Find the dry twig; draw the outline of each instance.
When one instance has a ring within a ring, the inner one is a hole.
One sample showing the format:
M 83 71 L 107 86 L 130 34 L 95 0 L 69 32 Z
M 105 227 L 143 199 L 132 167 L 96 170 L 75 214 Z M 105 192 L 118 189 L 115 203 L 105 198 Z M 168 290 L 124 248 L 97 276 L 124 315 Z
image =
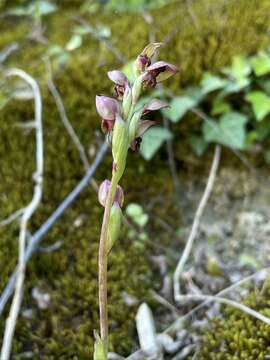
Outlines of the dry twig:
M 19 69 L 11 69 L 6 72 L 6 76 L 17 76 L 21 78 L 32 87 L 35 103 L 35 115 L 36 147 L 36 171 L 33 177 L 35 183 L 33 196 L 31 201 L 25 208 L 20 223 L 19 250 L 18 269 L 16 279 L 15 292 L 11 306 L 10 312 L 8 317 L 6 323 L 1 353 L 1 360 L 8 360 L 10 357 L 13 337 L 23 295 L 23 289 L 25 274 L 25 263 L 24 259 L 25 255 L 25 248 L 27 233 L 28 222 L 37 208 L 42 198 L 42 188 L 44 160 L 43 153 L 43 140 L 42 117 L 42 105 L 40 92 L 38 84 L 30 75 Z
M 216 145 L 215 150 L 214 156 L 211 168 L 206 187 L 198 207 L 195 216 L 189 236 L 184 250 L 175 270 L 173 279 L 174 285 L 173 283 L 174 289 L 174 297 L 176 301 L 180 301 L 181 299 L 180 280 L 181 274 L 183 270 L 191 251 L 193 243 L 197 235 L 200 222 L 202 215 L 209 198 L 212 191 L 220 159 L 221 149 L 220 145 Z
M 41 241 L 51 228 L 64 213 L 65 211 L 75 200 L 88 185 L 95 172 L 103 159 L 107 151 L 108 147 L 107 143 L 104 142 L 97 153 L 96 157 L 94 161 L 84 176 L 81 180 L 76 186 L 59 205 L 56 209 L 40 228 L 29 238 L 27 247 L 25 252 L 24 263 L 26 264 L 32 256 L 38 247 Z M 8 282 L 1 295 L 0 300 L 0 314 L 4 311 L 5 306 L 13 292 L 16 280 L 17 272 L 17 267 L 10 277 Z

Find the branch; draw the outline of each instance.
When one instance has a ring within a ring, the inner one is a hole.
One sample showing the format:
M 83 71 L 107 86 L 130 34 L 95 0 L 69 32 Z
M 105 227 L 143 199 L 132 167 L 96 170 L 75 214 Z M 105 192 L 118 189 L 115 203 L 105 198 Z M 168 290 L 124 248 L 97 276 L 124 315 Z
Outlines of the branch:
M 20 223 L 19 246 L 19 250 L 18 269 L 16 277 L 15 293 L 13 299 L 9 315 L 6 321 L 5 329 L 1 353 L 1 359 L 9 360 L 10 356 L 13 336 L 23 296 L 23 290 L 25 275 L 25 264 L 24 260 L 25 254 L 25 248 L 28 223 L 39 204 L 41 200 L 42 196 L 43 168 L 44 170 L 43 141 L 42 116 L 42 102 L 39 87 L 36 81 L 30 76 L 20 69 L 11 69 L 6 72 L 6 76 L 17 76 L 21 78 L 30 85 L 33 91 L 35 106 L 35 120 L 36 142 L 36 171 L 34 175 L 34 181 L 35 183 L 33 196 L 31 201 L 25 208 Z
M 15 220 L 19 218 L 24 213 L 25 209 L 26 208 L 22 208 L 17 210 L 16 211 L 4 219 L 0 221 L 0 227 L 5 226 L 11 223 Z
M 267 267 L 252 274 L 227 287 L 216 294 L 214 295 L 217 297 L 225 296 L 226 295 L 237 288 L 256 278 L 260 278 L 261 277 L 266 278 L 267 274 L 269 274 L 270 270 L 270 267 Z M 208 299 L 207 299 L 187 313 L 178 319 L 168 327 L 165 331 L 165 333 L 173 333 L 178 330 L 187 319 L 193 316 L 198 311 L 205 306 L 210 305 L 208 304 L 212 301 Z
M 184 315 L 175 321 L 166 329 L 161 333 L 166 334 L 174 335 L 177 331 L 181 329 L 184 323 L 188 318 L 193 317 L 195 313 L 203 307 L 209 304 L 213 299 L 208 297 L 207 299 L 200 304 Z M 267 267 L 256 272 L 246 277 L 224 289 L 219 292 L 214 296 L 210 296 L 217 298 L 223 296 L 227 294 L 238 287 L 239 287 L 256 278 L 266 278 L 270 271 L 270 267 Z M 125 359 L 128 360 L 137 360 L 142 359 L 142 355 L 143 355 L 141 350 L 138 350 Z
M 59 93 L 53 81 L 52 76 L 51 65 L 49 59 L 44 59 L 47 70 L 47 85 L 51 93 L 54 98 L 60 117 L 68 133 L 79 152 L 81 159 L 85 169 L 87 170 L 89 167 L 89 163 L 85 150 L 67 116 L 63 102 Z
M 181 274 L 183 270 L 191 251 L 193 243 L 197 235 L 200 222 L 202 215 L 209 198 L 212 191 L 220 159 L 221 149 L 220 145 L 216 145 L 215 150 L 214 156 L 206 187 L 198 207 L 195 216 L 189 236 L 184 250 L 175 270 L 173 278 L 174 288 L 174 297 L 176 301 L 182 300 L 181 299 L 180 280 Z
M 235 301 L 225 298 L 217 296 L 198 294 L 188 294 L 184 295 L 181 295 L 181 299 L 186 300 L 206 300 L 211 302 L 214 301 L 219 303 L 228 305 L 234 307 L 251 316 L 261 321 L 262 321 L 268 325 L 270 325 L 270 318 L 265 316 L 262 314 L 252 309 L 245 305 Z
M 104 142 L 100 148 L 98 152 L 94 161 L 90 167 L 87 172 L 78 184 L 69 194 L 46 221 L 39 229 L 35 234 L 30 237 L 25 253 L 24 262 L 26 264 L 32 256 L 38 247 L 41 241 L 51 228 L 63 214 L 64 212 L 75 200 L 88 184 L 101 162 L 108 148 L 108 144 Z M 0 316 L 3 311 L 7 302 L 12 294 L 14 287 L 16 279 L 17 269 L 15 269 L 1 295 L 0 300 Z

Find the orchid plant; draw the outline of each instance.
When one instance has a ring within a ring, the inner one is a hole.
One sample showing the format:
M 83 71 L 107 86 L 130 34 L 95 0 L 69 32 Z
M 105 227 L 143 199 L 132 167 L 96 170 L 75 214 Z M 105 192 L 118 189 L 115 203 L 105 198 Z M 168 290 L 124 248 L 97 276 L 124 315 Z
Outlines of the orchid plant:
M 113 161 L 112 166 L 112 179 L 103 181 L 99 188 L 98 198 L 100 203 L 104 208 L 104 212 L 100 238 L 99 255 L 99 300 L 100 322 L 100 335 L 95 334 L 96 338 L 94 356 L 94 360 L 107 360 L 108 344 L 108 322 L 107 299 L 107 267 L 108 257 L 113 245 L 117 239 L 121 228 L 122 214 L 121 208 L 124 201 L 124 194 L 122 188 L 118 185 L 123 175 L 126 165 L 126 160 L 129 148 L 132 151 L 138 151 L 141 142 L 141 138 L 147 129 L 156 123 L 150 120 L 144 119 L 145 115 L 152 111 L 159 110 L 168 106 L 168 105 L 157 99 L 153 99 L 145 105 L 140 107 L 138 101 L 143 90 L 148 87 L 153 88 L 160 82 L 177 73 L 177 68 L 173 65 L 163 61 L 159 61 L 151 64 L 152 59 L 161 43 L 149 43 L 137 58 L 134 64 L 135 80 L 132 86 L 124 73 L 118 70 L 108 71 L 108 78 L 114 83 L 115 98 L 100 95 L 96 96 L 96 105 L 97 111 L 102 119 L 102 129 L 106 134 L 107 141 L 111 145 Z

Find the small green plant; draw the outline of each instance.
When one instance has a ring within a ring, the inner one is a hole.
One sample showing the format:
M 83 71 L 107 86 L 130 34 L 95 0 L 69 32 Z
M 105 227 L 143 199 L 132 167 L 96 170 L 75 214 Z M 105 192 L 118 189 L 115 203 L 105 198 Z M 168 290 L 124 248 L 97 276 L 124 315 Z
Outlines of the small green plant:
M 35 23 L 40 25 L 42 17 L 52 13 L 56 11 L 57 10 L 57 6 L 52 2 L 44 0 L 34 0 L 36 1 L 32 1 L 26 5 L 18 6 L 11 8 L 8 12 L 9 15 L 18 16 L 24 16 L 33 18 Z
M 141 107 L 139 101 L 143 89 L 147 87 L 154 88 L 156 84 L 168 78 L 176 73 L 177 69 L 174 65 L 161 61 L 151 64 L 151 60 L 156 51 L 161 45 L 161 43 L 150 43 L 137 58 L 134 65 L 135 79 L 133 85 L 130 85 L 129 80 L 123 72 L 116 70 L 108 72 L 108 75 L 115 85 L 115 98 L 111 98 L 106 96 L 96 96 L 96 103 L 97 111 L 102 119 L 102 129 L 106 134 L 108 143 L 111 144 L 113 161 L 112 166 L 112 174 L 111 181 L 107 180 L 103 181 L 99 189 L 99 202 L 104 208 L 104 213 L 101 231 L 99 253 L 99 298 L 100 320 L 100 335 L 96 335 L 95 355 L 94 356 L 95 360 L 107 360 L 108 342 L 107 286 L 107 268 L 108 256 L 120 232 L 122 217 L 122 212 L 121 208 L 124 200 L 124 194 L 122 188 L 118 184 L 122 177 L 125 170 L 128 150 L 138 151 L 140 146 L 142 136 L 155 122 L 148 120 L 143 120 L 143 117 L 150 112 L 167 107 L 167 105 L 158 99 L 153 99 Z M 134 204 L 129 209 L 134 217 L 135 210 L 136 219 L 141 223 L 147 221 L 139 206 Z
M 254 145 L 262 143 L 267 140 L 270 132 L 269 118 L 270 110 L 270 51 L 264 51 L 252 57 L 247 57 L 238 56 L 234 57 L 230 66 L 223 69 L 219 76 L 206 72 L 198 87 L 188 87 L 181 96 L 174 96 L 169 103 L 171 108 L 161 110 L 164 114 L 173 124 L 184 120 L 186 116 L 192 114 L 200 119 L 200 126 L 194 126 L 187 136 L 186 141 L 198 156 L 203 154 L 211 143 L 218 143 L 235 150 L 250 150 Z M 156 152 L 170 135 L 166 129 L 161 128 L 160 136 L 153 136 L 151 141 L 142 144 L 141 150 L 145 159 L 149 160 Z M 265 161 L 269 163 L 269 150 L 265 149 L 264 154 Z M 165 91 L 164 96 L 169 96 Z M 151 137 L 150 131 L 147 136 Z

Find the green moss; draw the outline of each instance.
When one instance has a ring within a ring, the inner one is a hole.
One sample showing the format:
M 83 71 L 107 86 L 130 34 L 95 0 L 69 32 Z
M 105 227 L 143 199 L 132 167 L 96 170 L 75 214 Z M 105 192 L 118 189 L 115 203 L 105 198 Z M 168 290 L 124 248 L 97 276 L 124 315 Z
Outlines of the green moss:
M 249 360 L 264 360 L 270 352 L 270 326 L 261 321 L 249 316 L 234 308 L 226 307 L 224 316 L 223 318 L 212 321 L 211 327 L 203 337 L 203 343 L 197 356 L 198 360 L 234 360 L 238 359 Z M 269 317 L 270 313 L 269 309 L 270 301 L 270 291 L 269 285 L 263 293 L 256 291 L 250 295 L 243 303 L 253 309 L 255 309 L 264 315 Z
M 28 265 L 23 309 L 34 309 L 33 318 L 27 320 L 21 316 L 16 332 L 14 354 L 29 350 L 35 353 L 36 358 L 53 359 L 83 359 L 89 356 L 92 348 L 93 330 L 98 327 L 97 294 L 97 252 L 100 222 L 102 211 L 97 202 L 96 195 L 90 186 L 44 239 L 44 246 L 61 239 L 63 245 L 60 250 L 50 254 L 37 254 Z M 196 82 L 205 69 L 214 70 L 228 63 L 234 53 L 252 53 L 269 43 L 268 30 L 270 18 L 270 5 L 268 0 L 240 0 L 221 7 L 221 1 L 213 6 L 219 5 L 209 20 L 208 7 L 201 3 L 193 7 L 199 22 L 194 26 L 186 7 L 179 1 L 153 13 L 158 39 L 162 40 L 171 32 L 180 27 L 162 52 L 163 58 L 179 65 L 180 75 L 169 83 L 173 90 L 178 90 L 187 83 Z M 10 57 L 8 64 L 20 67 L 36 77 L 42 86 L 45 156 L 44 194 L 42 203 L 34 217 L 29 230 L 34 233 L 77 183 L 84 173 L 78 153 L 63 126 L 53 100 L 45 85 L 45 68 L 41 58 L 49 46 L 26 40 L 25 35 L 32 29 L 29 20 L 15 22 L 11 19 L 1 21 L 0 49 L 13 41 L 19 41 L 20 49 Z M 94 106 L 94 98 L 97 93 L 109 93 L 111 86 L 106 77 L 106 70 L 121 66 L 104 44 L 90 37 L 84 39 L 82 48 L 74 52 L 67 66 L 56 74 L 55 83 L 60 92 L 69 118 L 84 146 L 98 148 L 94 132 L 101 125 Z M 15 124 L 33 119 L 33 106 L 32 102 L 11 101 L 0 113 L 0 156 L 1 160 L 0 177 L 0 219 L 28 203 L 31 198 L 33 185 L 30 180 L 35 166 L 33 157 L 35 146 L 34 133 L 18 128 Z M 149 284 L 149 268 L 143 252 L 135 248 L 124 234 L 110 257 L 109 282 L 109 295 L 111 327 L 110 348 L 125 355 L 129 352 L 136 308 L 127 308 L 120 293 L 124 290 L 140 299 L 144 297 Z M 173 191 L 169 174 L 165 164 L 167 158 L 165 153 L 160 153 L 151 163 L 145 164 L 138 155 L 130 156 L 123 186 L 127 194 L 126 199 L 142 203 L 148 211 L 165 219 L 170 223 L 180 216 L 172 206 L 173 200 L 165 203 L 162 194 L 173 197 Z M 134 57 L 147 42 L 149 28 L 141 17 L 126 14 L 114 16 L 101 13 L 88 19 L 92 24 L 105 23 L 111 27 L 113 43 L 128 59 Z M 17 251 L 18 225 L 14 223 L 8 227 L 0 228 L 0 261 L 1 267 L 0 290 L 4 287 L 9 274 L 15 266 Z M 63 46 L 70 37 L 74 12 L 70 9 L 62 10 L 44 19 L 49 45 L 57 44 Z M 31 296 L 31 290 L 36 285 L 51 295 L 51 304 L 47 310 L 39 310 Z M 151 223 L 150 230 L 159 237 L 153 237 L 152 242 L 170 243 L 170 236 Z M 111 161 L 109 155 L 96 175 L 99 180 L 109 176 Z M 83 224 L 78 227 L 73 224 L 79 216 Z M 148 200 L 157 195 L 158 201 L 152 204 Z M 176 153 L 177 160 L 181 160 L 183 152 Z M 141 174 L 138 169 L 145 168 Z M 3 322 L 0 327 L 3 332 Z

